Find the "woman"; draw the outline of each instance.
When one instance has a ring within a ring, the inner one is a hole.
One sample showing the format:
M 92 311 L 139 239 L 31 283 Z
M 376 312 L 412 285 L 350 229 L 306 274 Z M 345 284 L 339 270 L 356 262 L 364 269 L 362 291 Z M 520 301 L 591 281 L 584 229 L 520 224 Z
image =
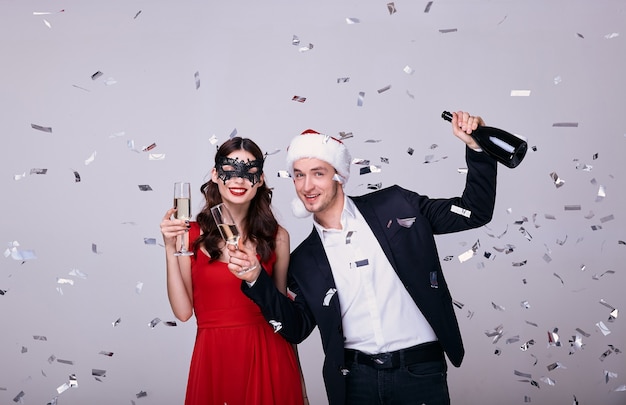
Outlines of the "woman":
M 175 316 L 185 322 L 195 313 L 198 329 L 190 369 L 187 387 L 185 405 L 303 404 L 305 398 L 296 351 L 264 319 L 258 307 L 241 292 L 239 279 L 232 275 L 227 267 L 229 257 L 227 249 L 209 210 L 212 206 L 223 202 L 231 212 L 241 232 L 241 243 L 255 251 L 264 268 L 274 279 L 278 289 L 286 295 L 286 280 L 289 257 L 289 236 L 287 231 L 277 223 L 270 207 L 272 193 L 265 183 L 263 171 L 264 155 L 252 140 L 235 137 L 223 143 L 216 154 L 210 180 L 200 187 L 207 203 L 194 222 L 172 219 L 175 209 L 168 210 L 160 225 L 164 240 L 166 255 L 168 297 Z M 190 246 L 194 253 L 191 257 L 174 256 L 174 252 L 187 232 Z

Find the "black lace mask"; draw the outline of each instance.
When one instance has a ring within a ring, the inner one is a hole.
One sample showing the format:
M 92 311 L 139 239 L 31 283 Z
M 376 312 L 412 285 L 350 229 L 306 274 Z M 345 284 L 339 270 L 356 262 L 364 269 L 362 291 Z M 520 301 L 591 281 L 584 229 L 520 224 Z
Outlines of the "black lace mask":
M 216 169 L 218 174 L 218 178 L 224 182 L 224 183 L 234 177 L 244 178 L 250 181 L 253 187 L 259 181 L 263 171 L 263 160 L 244 161 L 237 158 L 224 157 L 216 164 Z

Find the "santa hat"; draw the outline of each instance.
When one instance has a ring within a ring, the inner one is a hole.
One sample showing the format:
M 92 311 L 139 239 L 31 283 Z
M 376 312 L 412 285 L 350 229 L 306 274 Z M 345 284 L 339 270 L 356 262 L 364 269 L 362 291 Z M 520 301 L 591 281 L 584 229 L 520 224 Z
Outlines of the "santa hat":
M 293 178 L 294 173 L 293 166 L 296 161 L 303 158 L 315 158 L 326 162 L 332 166 L 337 172 L 336 180 L 345 185 L 349 179 L 351 158 L 350 154 L 346 146 L 338 139 L 320 133 L 311 129 L 307 129 L 293 139 L 288 147 L 286 161 L 289 172 Z M 292 202 L 292 210 L 295 216 L 299 217 L 303 217 L 309 214 L 300 200 L 298 199 Z
M 286 162 L 288 167 L 289 172 L 293 177 L 293 166 L 294 162 L 302 158 L 315 158 L 326 162 L 333 166 L 341 178 L 341 183 L 346 184 L 349 178 L 350 170 L 351 157 L 347 148 L 340 140 L 320 133 L 311 129 L 307 129 L 300 135 L 295 137 L 291 142 L 287 150 Z

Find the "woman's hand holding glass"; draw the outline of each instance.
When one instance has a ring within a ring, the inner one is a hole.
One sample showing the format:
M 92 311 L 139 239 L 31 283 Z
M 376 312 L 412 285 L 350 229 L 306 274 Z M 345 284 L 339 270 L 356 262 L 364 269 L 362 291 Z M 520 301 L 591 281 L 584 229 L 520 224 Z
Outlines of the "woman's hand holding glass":
M 260 267 L 255 253 L 247 250 L 242 246 L 240 246 L 240 231 L 232 215 L 226 206 L 222 203 L 210 208 L 217 226 L 226 244 L 230 254 L 229 269 L 239 276 L 252 271 Z
M 166 249 L 171 248 L 172 254 L 177 251 L 177 244 L 178 240 L 183 238 L 190 228 L 189 221 L 180 219 L 172 218 L 177 210 L 174 208 L 170 208 L 165 214 L 160 224 L 160 227 Z

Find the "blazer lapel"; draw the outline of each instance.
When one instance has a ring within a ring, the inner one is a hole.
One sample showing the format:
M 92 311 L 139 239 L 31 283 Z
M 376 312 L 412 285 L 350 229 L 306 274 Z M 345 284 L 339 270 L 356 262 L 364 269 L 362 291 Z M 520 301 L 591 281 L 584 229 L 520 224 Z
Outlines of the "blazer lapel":
M 353 199 L 353 201 L 370 227 L 374 235 L 380 244 L 384 252 L 394 269 L 398 269 L 392 252 L 392 248 L 389 242 L 390 237 L 397 232 L 399 226 L 393 218 L 380 218 L 366 199 Z
M 336 286 L 329 261 L 326 255 L 322 242 L 315 227 L 309 236 L 303 243 L 302 247 L 307 248 L 304 252 L 308 260 L 312 260 L 315 265 L 310 267 L 320 272 L 323 277 L 323 283 L 317 282 L 319 290 L 316 294 L 320 295 L 322 306 L 332 308 L 340 316 L 340 310 L 338 298 L 336 295 Z M 316 278 L 305 277 L 306 280 L 314 281 Z

